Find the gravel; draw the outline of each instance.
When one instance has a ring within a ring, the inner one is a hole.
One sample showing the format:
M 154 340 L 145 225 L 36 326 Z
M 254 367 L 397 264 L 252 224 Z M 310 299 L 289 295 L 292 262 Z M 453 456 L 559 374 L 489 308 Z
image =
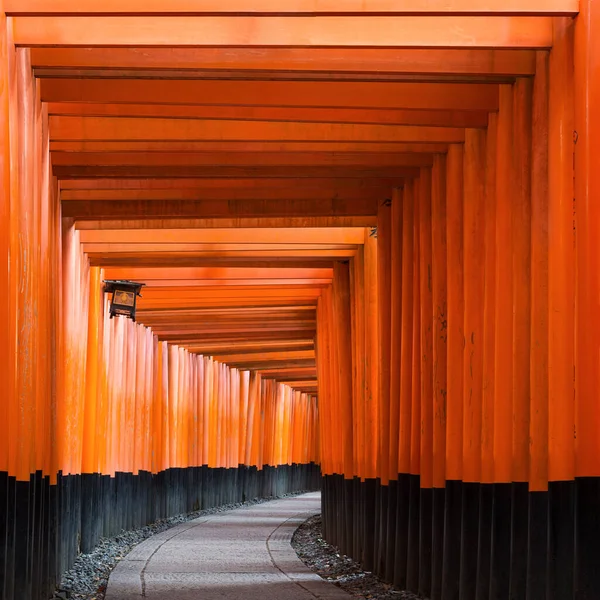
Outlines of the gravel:
M 123 531 L 118 535 L 112 538 L 103 538 L 98 545 L 91 553 L 79 555 L 71 569 L 63 574 L 60 583 L 53 597 L 54 600 L 104 600 L 109 576 L 114 567 L 130 552 L 133 547 L 153 535 L 166 530 L 184 522 L 208 515 L 214 514 L 246 506 L 257 505 L 277 498 L 267 498 L 247 501 L 243 503 L 235 503 L 198 511 L 161 520 L 137 530 Z M 280 496 L 278 498 L 292 497 L 305 492 L 299 492 Z
M 362 570 L 361 566 L 351 558 L 340 553 L 337 548 L 327 543 L 322 537 L 322 524 L 321 515 L 316 515 L 308 520 L 298 528 L 292 540 L 292 544 L 300 559 L 311 569 L 324 579 L 338 586 L 355 597 L 376 600 L 421 600 L 422 597 L 407 591 L 400 590 L 389 584 L 384 582 L 371 572 Z

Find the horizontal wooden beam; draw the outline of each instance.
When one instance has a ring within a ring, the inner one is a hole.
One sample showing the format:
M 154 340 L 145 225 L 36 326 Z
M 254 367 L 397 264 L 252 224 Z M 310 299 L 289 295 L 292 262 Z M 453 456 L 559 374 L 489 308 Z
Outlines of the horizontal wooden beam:
M 79 220 L 86 219 L 146 218 L 193 217 L 215 218 L 252 217 L 258 216 L 267 217 L 347 216 L 376 215 L 378 206 L 383 200 L 362 199 L 354 200 L 339 200 L 334 198 L 327 200 L 291 200 L 285 201 L 269 200 L 191 201 L 168 200 L 119 202 L 111 201 L 70 201 L 62 203 L 62 216 Z
M 211 264 L 244 266 L 257 261 L 275 261 L 289 259 L 304 259 L 321 261 L 326 260 L 342 260 L 354 257 L 355 251 L 348 250 L 322 251 L 317 252 L 308 250 L 268 251 L 256 251 L 256 253 L 212 252 L 152 252 L 142 251 L 138 252 L 95 250 L 83 249 L 96 265 L 101 264 L 105 266 L 117 266 L 123 264 L 136 264 L 140 266 L 150 263 L 169 263 L 175 265 L 180 263 L 184 266 L 197 260 L 200 265 Z M 267 285 L 272 279 L 255 280 L 262 285 Z M 323 280 L 312 280 L 315 284 Z M 216 284 L 212 280 L 210 284 Z
M 200 229 L 188 230 L 161 228 L 142 230 L 95 230 L 81 231 L 79 240 L 83 243 L 103 243 L 107 242 L 152 243 L 159 241 L 163 243 L 202 243 L 211 244 L 230 243 L 259 244 L 262 248 L 263 244 L 277 244 L 281 243 L 302 245 L 308 243 L 331 244 L 350 244 L 355 245 L 364 243 L 365 233 L 364 228 L 358 227 L 331 227 L 281 228 L 273 227 L 263 230 L 238 228 L 226 229 Z
M 42 101 L 48 102 L 160 104 L 171 105 L 209 105 L 335 108 L 426 110 L 498 110 L 499 103 L 498 88 L 497 84 L 435 83 L 396 83 L 275 81 L 161 80 L 73 79 L 42 79 L 40 83 Z
M 469 49 L 445 50 L 429 49 L 425 50 L 378 48 L 326 48 L 194 48 L 45 48 L 31 49 L 31 60 L 34 68 L 39 68 L 144 69 L 213 70 L 216 75 L 225 69 L 243 70 L 251 77 L 257 72 L 287 73 L 290 78 L 297 73 L 315 74 L 321 72 L 330 76 L 336 73 L 361 74 L 403 74 L 430 75 L 439 73 L 459 75 L 529 76 L 535 74 L 535 55 L 534 51 L 520 50 Z
M 277 16 L 176 16 L 166 19 L 161 16 L 108 16 L 101 19 L 90 16 L 64 18 L 60 16 L 28 17 L 15 17 L 13 22 L 14 40 L 17 46 L 55 46 L 59 47 L 80 46 L 180 46 L 323 47 L 469 48 L 548 48 L 552 46 L 552 20 L 548 17 L 502 16 L 493 19 L 479 16 L 373 16 L 368 18 L 349 16 L 298 16 L 293 18 Z
M 172 315 L 168 318 L 158 319 L 144 316 L 144 321 L 154 329 L 158 331 L 171 327 L 177 328 L 186 327 L 194 328 L 197 326 L 211 326 L 220 327 L 224 325 L 238 326 L 242 328 L 249 326 L 255 327 L 257 323 L 264 322 L 268 322 L 270 326 L 281 325 L 311 325 L 314 329 L 316 321 L 314 314 L 304 318 L 293 315 L 289 316 L 286 315 L 282 316 L 276 313 L 266 315 L 260 319 L 256 317 L 248 318 L 247 316 L 220 318 L 182 318 L 176 314 Z M 255 354 L 259 351 L 255 350 L 251 352 L 243 350 L 246 354 Z M 260 352 L 264 352 L 263 348 Z
M 315 355 L 314 350 L 309 350 L 307 351 L 302 350 L 298 351 L 279 351 L 256 353 L 252 353 L 248 354 L 244 353 L 224 355 L 214 355 L 215 360 L 226 361 L 231 364 L 236 363 L 267 361 L 285 361 L 290 359 L 294 360 L 303 359 L 314 359 Z
M 505 15 L 575 15 L 579 9 L 579 2 L 575 0 L 412 0 L 408 3 L 400 3 L 394 0 L 316 0 L 289 0 L 283 3 L 279 0 L 229 0 L 225 3 L 214 0 L 88 0 L 84 3 L 73 0 L 5 0 L 5 11 L 11 15 L 112 15 L 125 14 L 135 16 L 157 14 L 161 15 L 244 14 L 311 14 L 345 15 L 350 14 L 366 16 L 373 15 L 484 15 L 488 16 Z
M 134 254 L 139 253 L 147 254 L 160 253 L 200 253 L 210 256 L 214 254 L 226 256 L 233 255 L 258 257 L 281 253 L 280 256 L 334 256 L 345 257 L 354 256 L 355 251 L 354 247 L 331 245 L 310 245 L 304 246 L 281 244 L 273 244 L 262 246 L 251 244 L 220 244 L 216 245 L 204 244 L 177 244 L 156 242 L 151 244 L 107 243 L 101 243 L 93 244 L 85 243 L 81 245 L 82 250 L 88 254 L 99 253 L 109 254 L 114 253 Z
M 174 256 L 170 254 L 165 255 L 137 254 L 127 256 L 106 254 L 102 255 L 93 254 L 89 256 L 91 266 L 127 268 L 135 267 L 156 268 L 169 268 L 175 266 L 189 267 L 196 266 L 207 266 L 238 267 L 259 268 L 276 266 L 289 268 L 304 267 L 317 267 L 330 268 L 339 257 L 316 256 L 292 257 L 279 256 L 275 253 L 264 257 L 258 257 L 250 256 L 241 258 L 237 257 L 232 258 L 228 257 L 218 258 L 193 255 Z M 268 286 L 268 281 L 260 281 L 260 285 Z M 234 286 L 234 282 L 228 282 L 227 286 Z
M 316 378 L 312 379 L 298 379 L 294 380 L 284 379 L 277 378 L 277 382 L 278 381 L 287 385 L 295 389 L 311 389 L 318 390 L 317 380 Z
M 292 350 L 295 349 L 309 349 L 314 348 L 314 340 L 275 340 L 266 339 L 257 341 L 237 342 L 233 344 L 230 342 L 215 342 L 203 344 L 190 344 L 186 346 L 187 351 L 208 355 L 209 354 L 219 354 L 223 355 L 237 353 L 243 350 L 244 352 L 262 351 L 270 349 Z
M 238 323 L 225 323 L 217 325 L 213 323 L 197 324 L 192 325 L 175 323 L 164 326 L 152 326 L 153 331 L 160 337 L 165 339 L 169 337 L 181 335 L 195 335 L 200 336 L 206 333 L 240 333 L 238 334 L 275 331 L 304 331 L 311 332 L 315 330 L 315 321 L 303 322 L 292 321 L 286 322 L 281 322 L 269 320 L 264 322 L 255 322 L 246 324 Z M 264 361 L 259 358 L 253 361 L 250 354 L 247 362 L 260 362 L 264 365 Z M 310 358 L 304 359 L 302 358 L 298 360 L 311 360 Z M 228 361 L 232 364 L 239 361 Z M 314 352 L 311 352 L 312 356 L 314 357 Z
M 282 200 L 299 199 L 326 199 L 335 197 L 342 199 L 373 198 L 384 199 L 390 197 L 392 188 L 375 187 L 363 189 L 359 188 L 334 189 L 330 188 L 317 189 L 311 188 L 295 188 L 291 187 L 286 189 L 270 188 L 263 189 L 259 188 L 201 189 L 107 190 L 63 190 L 60 196 L 62 201 L 122 201 L 145 200 L 229 200 L 244 199 L 249 200 L 272 199 Z
M 226 153 L 297 153 L 315 152 L 344 154 L 349 153 L 422 153 L 426 154 L 447 153 L 448 143 L 375 142 L 315 142 L 239 141 L 216 142 L 212 141 L 188 141 L 184 140 L 170 141 L 137 140 L 113 141 L 94 141 L 76 140 L 74 141 L 52 141 L 49 146 L 53 154 L 79 152 L 154 152 L 187 153 L 216 153 L 222 156 Z
M 438 73 L 433 74 L 361 72 L 357 73 L 296 72 L 292 74 L 285 71 L 208 70 L 204 69 L 195 71 L 176 69 L 163 70 L 155 69 L 84 69 L 62 68 L 38 68 L 34 68 L 34 74 L 38 79 L 89 78 L 99 78 L 127 80 L 136 79 L 152 79 L 173 80 L 190 79 L 244 81 L 254 80 L 285 81 L 341 81 L 379 83 L 397 82 L 434 83 L 512 83 L 516 77 L 505 75 L 470 75 Z
M 94 220 L 74 221 L 75 230 L 125 230 L 129 231 L 154 229 L 162 227 L 166 229 L 175 229 L 183 231 L 196 229 L 215 230 L 226 228 L 240 228 L 244 229 L 253 228 L 259 231 L 269 228 L 297 228 L 308 227 L 339 228 L 374 227 L 377 223 L 377 217 L 373 215 L 347 217 L 341 216 L 289 217 L 245 217 L 212 219 L 208 218 L 190 218 L 148 219 L 144 218 L 128 219 Z
M 246 297 L 261 296 L 266 293 L 270 294 L 270 299 L 276 298 L 289 298 L 294 299 L 302 297 L 318 298 L 322 292 L 314 286 L 310 285 L 285 286 L 273 285 L 267 290 L 260 286 L 224 286 L 219 289 L 210 289 L 189 287 L 183 290 L 177 287 L 167 288 L 149 288 L 144 290 L 142 295 L 139 299 L 140 306 L 144 305 L 150 300 L 165 300 L 174 304 L 173 300 L 200 299 L 216 298 L 221 299 L 231 298 L 236 299 L 242 292 Z
M 189 153 L 155 152 L 62 152 L 53 154 L 52 160 L 54 167 L 81 166 L 155 166 L 159 167 L 188 166 L 314 166 L 322 165 L 343 166 L 391 167 L 413 167 L 428 166 L 432 164 L 433 158 L 431 154 L 409 153 L 331 153 L 314 151 L 298 153 L 273 152 L 235 153 Z M 463 137 L 462 129 L 457 137 Z M 446 129 L 437 129 L 441 131 L 454 131 Z
M 247 332 L 243 335 L 239 335 L 207 332 L 200 337 L 194 334 L 190 335 L 181 335 L 161 336 L 161 338 L 174 344 L 183 345 L 211 340 L 227 339 L 233 342 L 238 341 L 245 341 L 253 339 L 261 339 L 266 335 L 255 332 Z M 299 339 L 313 339 L 316 332 L 298 331 L 274 331 L 267 334 L 275 339 L 286 339 L 294 334 L 298 335 Z M 314 364 L 300 364 L 296 365 L 289 365 L 290 367 L 299 368 L 314 368 Z M 262 365 L 262 369 L 270 367 Z
M 241 179 L 222 178 L 218 179 L 194 179 L 190 178 L 176 179 L 93 179 L 63 180 L 59 182 L 61 193 L 77 193 L 81 191 L 130 191 L 175 190 L 195 189 L 200 190 L 245 189 L 274 189 L 283 190 L 300 187 L 307 190 L 329 189 L 338 191 L 354 189 L 392 188 L 398 181 L 394 179 L 375 180 L 371 179 L 338 179 L 329 177 L 310 179 L 271 179 L 267 178 Z
M 211 268 L 204 267 L 200 268 L 140 269 L 133 268 L 125 270 L 117 269 L 106 269 L 105 274 L 106 279 L 150 279 L 155 280 L 160 279 L 164 280 L 197 279 L 213 279 L 213 280 L 262 278 L 279 279 L 302 278 L 331 278 L 333 274 L 332 269 L 307 269 L 303 268 L 291 269 L 282 269 L 274 268 L 270 269 L 228 268 L 215 267 Z
M 454 128 L 374 125 L 356 125 L 321 123 L 291 123 L 269 122 L 149 118 L 132 118 L 53 116 L 50 120 L 50 139 L 58 141 L 81 140 L 168 140 L 247 141 L 321 141 L 386 142 L 451 143 L 464 142 L 464 129 Z
M 400 182 L 404 177 L 417 177 L 420 171 L 416 168 L 412 171 L 410 167 L 322 166 L 293 167 L 285 166 L 250 166 L 244 167 L 218 166 L 164 166 L 160 167 L 152 166 L 100 166 L 54 166 L 54 174 L 61 179 L 120 178 L 147 179 L 205 178 L 210 179 L 233 178 L 254 178 L 309 179 L 329 177 L 334 178 L 361 179 L 396 179 Z

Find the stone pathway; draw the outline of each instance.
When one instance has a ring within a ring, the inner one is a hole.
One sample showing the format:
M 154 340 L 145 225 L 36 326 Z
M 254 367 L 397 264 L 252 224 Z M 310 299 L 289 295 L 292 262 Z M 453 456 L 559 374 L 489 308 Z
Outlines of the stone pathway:
M 184 523 L 152 537 L 135 547 L 119 564 L 110 576 L 106 600 L 131 600 L 142 597 L 158 600 L 306 600 L 312 599 L 337 600 L 349 600 L 350 596 L 344 591 L 320 578 L 300 561 L 290 544 L 295 529 L 310 516 L 320 512 L 320 494 L 312 493 L 212 515 Z

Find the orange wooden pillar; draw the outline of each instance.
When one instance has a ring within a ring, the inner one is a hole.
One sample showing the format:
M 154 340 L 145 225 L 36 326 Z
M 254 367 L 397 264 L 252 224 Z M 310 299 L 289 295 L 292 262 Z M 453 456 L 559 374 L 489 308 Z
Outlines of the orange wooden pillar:
M 576 255 L 576 290 L 575 355 L 576 359 L 575 436 L 575 474 L 577 487 L 575 513 L 576 532 L 575 563 L 575 596 L 583 598 L 600 597 L 600 573 L 594 555 L 597 550 L 597 540 L 600 535 L 600 525 L 596 511 L 600 496 L 600 413 L 598 399 L 600 384 L 599 356 L 600 352 L 600 257 L 598 250 L 600 235 L 600 167 L 599 156 L 600 112 L 598 108 L 600 100 L 600 8 L 596 2 L 582 0 L 575 26 L 574 70 L 575 202 Z
M 353 414 L 353 426 L 354 472 L 358 478 L 365 478 L 365 416 L 366 369 L 365 332 L 365 274 L 364 247 L 362 243 L 358 248 L 355 257 L 350 263 L 351 309 L 351 334 L 353 341 L 352 347 L 353 377 L 353 388 L 352 392 L 353 404 L 352 408 Z M 361 546 L 357 545 L 353 550 L 352 556 L 359 556 Z M 359 536 L 354 536 L 355 541 L 359 541 Z
M 475 597 L 477 583 L 479 523 L 479 504 L 481 468 L 481 436 L 483 373 L 483 331 L 485 243 L 484 224 L 486 193 L 486 131 L 467 129 L 465 137 L 464 162 L 464 200 L 463 215 L 464 257 L 464 333 L 465 341 L 463 363 L 463 406 L 462 513 L 460 595 L 469 598 Z
M 536 76 L 534 81 L 532 105 L 531 206 L 531 335 L 530 358 L 530 391 L 529 496 L 529 512 L 528 556 L 526 593 L 529 597 L 546 591 L 548 578 L 548 493 L 548 394 L 549 376 L 548 365 L 549 349 L 548 345 L 549 323 L 548 262 L 549 258 L 548 235 L 549 218 L 548 205 L 548 113 L 549 91 L 548 52 L 538 52 L 536 58 Z
M 365 444 L 365 478 L 373 480 L 377 477 L 377 442 L 379 433 L 378 429 L 379 363 L 378 328 L 377 279 L 377 240 L 370 235 L 369 230 L 365 230 L 364 250 L 365 314 L 365 352 L 366 356 L 365 371 L 365 430 L 364 434 Z
M 10 210 L 11 192 L 10 169 L 10 123 L 7 21 L 4 11 L 4 2 L 0 0 L 0 154 L 2 158 L 0 164 L 0 289 L 9 291 L 10 281 L 9 261 L 10 249 Z M 10 296 L 7 292 L 0 295 L 0 380 L 5 382 L 5 391 L 8 395 L 7 401 L 0 403 L 0 421 L 10 426 L 9 415 L 9 404 L 12 400 L 11 393 L 11 379 L 10 374 L 12 362 L 10 352 L 10 323 L 9 304 Z M 4 434 L 0 440 L 0 471 L 9 472 L 9 450 L 10 436 Z
M 465 338 L 463 325 L 464 309 L 464 263 L 463 210 L 464 202 L 463 179 L 464 151 L 462 145 L 451 145 L 447 154 L 446 181 L 447 291 L 447 377 L 446 418 L 446 467 L 444 563 L 442 586 L 445 595 L 449 597 L 457 596 L 459 592 L 460 564 L 460 555 L 457 551 L 461 543 L 461 518 L 463 435 L 463 359 Z
M 514 149 L 513 130 L 513 94 L 511 85 L 500 85 L 500 109 L 498 115 L 496 161 L 496 239 L 495 366 L 494 397 L 494 477 L 492 527 L 491 573 L 490 598 L 494 600 L 507 597 L 510 579 L 511 505 L 511 491 L 513 444 L 512 440 L 513 392 L 513 311 L 512 200 L 514 193 L 513 153 Z
M 378 333 L 378 245 L 377 240 L 368 229 L 365 229 L 364 248 L 364 285 L 365 377 L 364 424 L 364 452 L 363 517 L 362 522 L 364 534 L 362 542 L 362 564 L 368 569 L 374 569 L 375 548 L 375 522 L 379 435 L 379 369 L 380 351 Z M 322 395 L 319 393 L 319 420 L 323 420 L 322 405 Z M 321 437 L 321 445 L 325 442 Z
M 402 262 L 403 204 L 404 190 L 395 188 L 392 193 L 390 228 L 390 353 L 389 439 L 388 492 L 388 507 L 387 522 L 388 540 L 385 561 L 385 573 L 388 581 L 395 581 L 398 564 L 396 560 L 397 541 L 397 512 L 399 493 L 401 494 L 399 478 L 400 469 L 399 460 L 400 400 L 400 381 L 402 326 Z
M 485 224 L 483 322 L 482 343 L 483 347 L 482 368 L 481 421 L 481 462 L 479 518 L 479 538 L 478 542 L 479 562 L 477 572 L 477 583 L 476 594 L 481 598 L 489 594 L 492 539 L 492 527 L 494 468 L 494 421 L 495 337 L 496 269 L 496 172 L 497 134 L 498 114 L 489 114 L 486 137 L 486 167 L 484 220 Z
M 418 589 L 419 584 L 420 538 L 420 498 L 421 420 L 421 316 L 420 293 L 421 282 L 420 275 L 420 192 L 421 182 L 418 178 L 414 181 L 413 194 L 414 201 L 413 212 L 413 250 L 412 255 L 413 259 L 412 280 L 411 288 L 412 292 L 412 306 L 413 310 L 412 321 L 411 383 L 412 381 L 411 402 L 410 447 L 410 479 L 408 496 L 407 575 L 407 589 Z
M 432 480 L 433 491 L 432 520 L 432 557 L 431 600 L 440 600 L 442 596 L 444 531 L 446 456 L 447 343 L 448 327 L 447 298 L 447 226 L 446 203 L 446 155 L 435 155 L 432 172 L 432 267 L 433 345 L 433 457 Z
M 513 435 L 512 466 L 513 493 L 512 498 L 512 524 L 510 593 L 519 596 L 526 595 L 527 565 L 523 557 L 528 552 L 528 496 L 530 432 L 530 399 L 531 395 L 530 380 L 531 322 L 531 189 L 532 93 L 533 83 L 531 79 L 519 78 L 513 87 L 513 136 L 514 182 L 512 208 L 513 343 L 512 364 L 513 385 L 512 394 L 513 409 L 512 422 Z
M 348 263 L 335 262 L 333 271 L 332 298 L 333 315 L 335 320 L 334 328 L 337 362 L 335 366 L 338 377 L 338 412 L 335 419 L 341 426 L 341 459 L 343 479 L 340 483 L 340 490 L 343 506 L 339 506 L 343 512 L 343 523 L 340 523 L 339 532 L 343 531 L 343 535 L 340 539 L 341 548 L 348 554 L 352 552 L 354 531 L 354 511 L 353 495 L 354 459 L 353 419 L 352 374 L 353 370 L 352 357 L 352 345 L 350 272 Z
M 412 371 L 413 331 L 413 277 L 414 197 L 414 184 L 407 181 L 402 194 L 401 234 L 393 240 L 399 239 L 402 243 L 401 254 L 401 267 L 399 291 L 401 295 L 400 348 L 399 362 L 396 366 L 399 372 L 398 439 L 398 480 L 394 583 L 401 588 L 406 588 L 407 567 L 409 503 L 411 460 Z M 397 257 L 398 248 L 392 257 Z
M 377 223 L 377 274 L 379 365 L 378 419 L 379 423 L 377 474 L 380 483 L 375 528 L 375 545 L 377 552 L 375 556 L 375 572 L 382 577 L 386 576 L 386 558 L 390 551 L 390 541 L 388 537 L 388 520 L 390 465 L 390 378 L 391 356 L 391 267 L 392 230 L 391 226 L 392 212 L 392 200 L 389 198 L 379 205 Z
M 97 424 L 99 397 L 99 372 L 101 365 L 102 348 L 100 344 L 103 325 L 102 312 L 103 296 L 102 291 L 101 272 L 98 267 L 93 267 L 90 273 L 90 280 L 87 347 L 87 357 L 85 385 L 84 429 L 82 463 L 82 473 L 99 473 L 97 455 L 98 451 L 97 444 Z
M 419 539 L 419 593 L 428 597 L 431 591 L 432 540 L 433 480 L 433 327 L 432 262 L 432 209 L 431 184 L 432 172 L 430 168 L 421 168 L 419 182 L 419 240 L 420 276 L 419 280 L 420 290 L 420 373 L 420 494 Z
M 339 375 L 340 412 L 336 420 L 341 423 L 342 435 L 343 471 L 344 479 L 352 480 L 354 475 L 353 462 L 353 423 L 352 400 L 352 364 L 351 349 L 352 345 L 351 328 L 350 281 L 349 265 L 345 263 L 335 262 L 333 273 L 333 307 L 336 320 L 335 327 L 338 360 L 337 371 Z
M 549 529 L 550 556 L 554 557 L 549 568 L 549 589 L 555 589 L 558 597 L 571 597 L 573 592 L 575 443 L 573 433 L 575 425 L 575 391 L 573 374 L 575 370 L 575 243 L 573 201 L 574 108 L 573 103 L 574 74 L 573 67 L 574 21 L 564 18 L 555 21 L 554 42 L 549 61 L 548 187 L 548 287 L 549 301 L 548 376 L 548 465 L 550 522 L 565 525 Z

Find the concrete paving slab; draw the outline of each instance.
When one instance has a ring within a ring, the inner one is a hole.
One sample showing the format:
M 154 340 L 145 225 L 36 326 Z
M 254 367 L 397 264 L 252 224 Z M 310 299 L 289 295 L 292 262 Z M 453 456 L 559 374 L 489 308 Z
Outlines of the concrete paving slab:
M 351 596 L 339 588 L 325 581 L 306 567 L 298 558 L 290 543 L 295 530 L 304 520 L 320 512 L 320 494 L 312 493 L 217 514 L 191 521 L 152 537 L 138 545 L 116 568 L 110 578 L 105 600 L 127 600 L 144 597 L 154 600 L 278 600 L 348 600 Z

